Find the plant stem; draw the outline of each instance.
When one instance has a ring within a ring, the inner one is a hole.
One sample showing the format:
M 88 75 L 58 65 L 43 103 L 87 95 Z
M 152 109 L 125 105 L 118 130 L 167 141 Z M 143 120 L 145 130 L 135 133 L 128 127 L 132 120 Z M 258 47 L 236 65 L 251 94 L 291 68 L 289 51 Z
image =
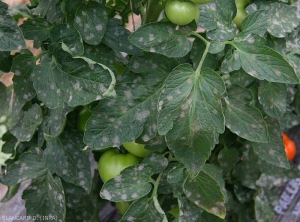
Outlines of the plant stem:
M 208 53 L 208 50 L 210 46 L 210 42 L 207 42 L 205 50 L 200 61 L 198 66 L 196 70 L 196 74 L 199 75 L 200 75 L 201 70 L 206 57 Z

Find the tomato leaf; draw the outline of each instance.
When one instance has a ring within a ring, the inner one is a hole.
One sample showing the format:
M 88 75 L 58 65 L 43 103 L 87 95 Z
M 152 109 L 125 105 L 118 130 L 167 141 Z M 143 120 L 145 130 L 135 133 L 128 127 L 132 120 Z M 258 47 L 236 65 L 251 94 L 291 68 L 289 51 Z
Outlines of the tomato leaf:
M 168 159 L 162 155 L 158 153 L 154 153 L 154 152 L 149 154 L 143 159 L 142 163 L 148 164 L 147 165 L 152 167 L 155 173 L 156 174 L 161 173 L 168 165 Z
M 252 13 L 251 13 L 246 17 L 245 18 L 242 23 L 242 31 L 237 35 L 240 36 L 246 36 L 250 34 L 256 34 L 262 37 L 263 37 L 267 30 L 268 21 L 266 11 L 262 10 L 259 10 Z
M 91 175 L 90 168 L 89 153 L 82 151 L 84 145 L 82 141 L 82 134 L 74 131 L 64 131 L 64 133 L 58 138 L 50 142 L 48 141 L 46 145 L 46 148 L 43 154 L 46 163 L 48 168 L 54 173 L 58 175 L 67 182 L 72 183 L 83 188 L 87 192 L 89 192 L 91 188 Z
M 30 141 L 34 134 L 38 126 L 42 123 L 43 117 L 42 111 L 39 105 L 35 104 L 33 104 L 31 108 L 27 111 L 24 114 L 24 115 L 13 129 L 10 131 L 18 140 L 23 141 Z
M 129 42 L 128 38 L 130 34 L 130 33 L 127 29 L 120 25 L 120 20 L 116 19 L 110 19 L 108 22 L 107 29 L 104 36 L 103 41 L 103 43 L 110 47 L 116 51 L 124 52 L 129 54 L 130 55 L 142 55 L 143 53 L 141 50 Z
M 285 4 L 277 2 L 267 4 L 263 2 L 262 3 L 258 5 L 259 9 L 264 9 L 267 13 L 269 18 L 267 19 L 268 23 L 268 24 L 267 28 L 269 33 L 274 36 L 280 38 L 284 37 L 300 24 L 300 19 L 298 15 L 297 14 L 297 8 L 290 5 Z
M 24 104 L 32 99 L 36 96 L 36 93 L 33 87 L 33 84 L 30 78 L 36 64 L 36 58 L 31 54 L 21 54 L 16 56 L 13 60 L 13 65 L 12 63 L 11 71 L 14 72 L 13 80 L 14 84 L 14 100 L 17 100 L 20 105 L 20 110 Z
M 238 87 L 233 87 L 230 91 L 229 89 L 227 96 L 225 100 L 227 107 L 225 112 L 226 124 L 227 128 L 228 128 L 237 135 L 250 141 L 258 142 L 263 143 L 268 143 L 269 139 L 267 127 L 260 110 L 250 105 L 250 101 L 253 98 L 249 90 Z
M 141 27 L 129 36 L 129 40 L 131 43 L 139 48 L 149 52 L 153 52 L 164 55 L 168 57 L 182 57 L 189 53 L 191 49 L 192 45 L 188 37 L 189 33 L 192 31 L 187 28 L 183 29 L 175 30 L 176 25 L 169 22 L 157 22 L 155 23 L 150 23 Z
M 199 220 L 199 219 L 203 213 L 204 212 L 203 209 L 199 207 L 182 194 L 183 195 L 178 196 L 178 204 L 180 212 L 179 211 L 179 216 L 178 220 L 181 221 L 198 222 Z M 189 213 L 186 213 L 187 212 Z
M 9 51 L 0 51 L 0 78 L 3 74 L 1 71 L 5 72 L 9 72 L 12 64 L 12 56 L 11 56 Z
M 156 58 L 150 53 L 138 58 L 133 57 L 129 65 L 130 68 L 134 71 L 138 70 L 140 71 L 145 70 L 148 74 L 143 75 L 130 74 L 118 76 L 118 83 L 115 88 L 118 95 L 116 99 L 110 100 L 106 100 L 102 103 L 92 110 L 92 116 L 87 123 L 86 128 L 86 132 L 84 138 L 85 143 L 90 146 L 91 149 L 102 149 L 108 147 L 115 147 L 120 145 L 125 142 L 133 141 L 144 132 L 148 132 L 143 137 L 146 141 L 157 136 L 156 128 L 157 106 L 157 102 L 161 86 L 166 77 L 173 67 L 177 65 L 176 61 L 162 56 Z
M 62 107 L 55 109 L 51 109 L 49 113 L 49 116 L 47 116 L 47 119 L 44 118 L 44 121 L 46 121 L 43 131 L 43 135 L 47 141 L 50 141 L 56 138 L 63 132 L 65 125 L 67 119 L 66 118 L 67 114 L 74 109 L 64 104 Z
M 125 201 L 131 201 L 142 197 L 146 195 L 151 191 L 152 187 L 150 183 L 151 177 L 154 173 L 154 171 L 151 166 L 149 166 L 146 164 L 138 164 L 140 165 L 131 166 L 125 169 L 116 177 L 107 181 L 103 186 L 100 192 L 100 196 L 105 199 L 116 202 Z
M 224 172 L 225 173 L 226 173 L 232 170 L 236 164 L 237 164 L 240 159 L 239 153 L 238 153 L 237 149 L 233 148 L 225 148 L 221 150 L 218 155 L 218 161 Z
M 8 5 L 5 3 L 1 1 L 0 4 L 0 14 L 4 15 L 5 14 L 7 13 L 8 9 Z
M 74 27 L 78 30 L 82 37 L 85 42 L 91 45 L 98 45 L 101 41 L 106 31 L 106 28 L 108 21 L 107 15 L 104 6 L 96 2 L 92 1 L 85 4 L 83 4 L 77 9 L 74 21 Z
M 295 72 L 293 68 L 279 53 L 268 47 L 254 42 L 255 43 L 251 44 L 252 39 L 247 38 L 243 39 L 237 37 L 232 43 L 236 49 L 233 53 L 231 60 L 224 60 L 222 66 L 226 65 L 229 71 L 237 70 L 241 67 L 250 75 L 258 79 L 263 80 L 267 80 L 271 82 L 290 83 L 299 83 L 299 79 Z
M 38 98 L 46 104 L 50 108 L 54 109 L 62 106 L 64 102 L 73 107 L 75 106 L 82 105 L 101 99 L 103 95 L 112 93 L 115 80 L 111 73 L 100 65 L 96 64 L 86 64 L 78 69 L 76 75 L 67 70 L 65 71 L 59 68 L 59 65 L 53 57 L 52 61 L 43 62 L 39 65 L 36 66 L 32 74 L 33 85 L 37 93 Z M 47 84 L 50 78 L 52 84 Z
M 221 102 L 221 97 L 225 90 L 224 82 L 219 75 L 210 69 L 204 69 L 198 77 L 192 68 L 190 64 L 184 64 L 175 68 L 165 81 L 164 87 L 160 95 L 158 107 L 159 111 L 158 122 L 158 131 L 160 135 L 166 135 L 166 139 L 168 146 L 174 153 L 175 157 L 181 160 L 188 169 L 191 175 L 195 176 L 201 169 L 210 154 L 211 149 L 214 147 L 216 141 L 215 136 L 217 132 L 222 133 L 225 128 L 223 112 Z M 197 165 L 193 164 L 196 160 Z
M 275 119 L 269 118 L 266 121 L 268 126 L 268 130 L 270 138 L 270 142 L 266 143 L 252 143 L 253 150 L 259 157 L 261 159 L 273 165 L 284 168 L 289 169 L 290 165 L 286 157 L 286 153 L 285 152 L 282 138 L 279 124 Z
M 0 15 L 0 50 L 3 51 L 7 51 L 18 50 L 26 48 L 26 45 L 23 36 L 19 27 L 18 26 L 16 21 L 10 16 L 5 13 L 1 14 Z M 1 5 L 5 5 L 7 4 L 1 3 Z
M 208 31 L 206 35 L 212 40 L 224 41 L 233 39 L 236 33 L 237 33 L 237 29 L 232 25 L 232 20 L 235 16 L 236 10 L 235 2 L 230 0 L 216 0 L 211 3 L 202 5 L 201 4 L 200 11 L 200 17 L 197 22 L 200 26 Z
M 153 199 L 149 199 L 148 197 L 144 197 L 131 204 L 130 206 L 120 221 L 121 222 L 123 222 L 131 220 L 138 222 L 147 221 L 166 221 L 165 215 L 157 212 Z
M 25 38 L 26 39 L 28 39 L 38 41 L 43 41 L 50 37 L 50 32 L 53 26 L 52 25 L 52 24 L 45 19 L 43 18 L 35 18 L 33 19 L 29 19 L 24 21 L 24 22 L 20 27 Z
M 208 212 L 203 212 L 201 215 L 201 216 L 197 222 L 225 222 L 225 219 L 222 219 L 212 214 L 206 213 Z
M 276 215 L 274 211 L 270 205 L 270 203 L 263 199 L 259 196 L 256 196 L 254 200 L 255 202 L 255 216 L 258 222 L 270 221 L 274 221 Z
M 202 171 L 193 179 L 187 179 L 184 184 L 184 192 L 188 199 L 194 203 L 198 206 L 204 209 L 204 210 L 221 218 L 225 218 L 226 211 L 225 206 L 225 197 L 218 182 L 209 174 L 203 171 Z
M 10 186 L 21 182 L 25 180 L 37 178 L 41 176 L 45 176 L 47 174 L 48 170 L 42 156 L 42 150 L 38 148 L 30 148 L 29 150 L 20 155 L 19 160 L 8 166 L 7 173 L 3 178 L 1 182 L 2 183 L 8 186 Z
M 84 53 L 84 49 L 83 45 L 82 38 L 78 31 L 70 26 L 71 25 L 63 24 L 58 24 L 53 27 L 50 32 L 50 36 L 53 41 L 62 44 L 62 48 L 66 51 L 70 53 L 72 56 L 81 55 Z
M 35 179 L 33 179 L 29 187 L 26 188 L 23 193 L 22 198 L 25 202 L 26 212 L 27 216 L 31 216 L 32 217 L 38 215 L 47 216 L 58 221 L 63 221 L 65 216 L 65 196 L 60 178 L 56 176 L 54 178 L 48 170 L 47 173 L 42 177 Z
M 268 115 L 277 119 L 278 119 L 282 118 L 286 111 L 287 103 L 287 88 L 285 84 L 275 83 L 265 81 L 261 81 L 260 84 L 258 93 L 258 97 L 259 101 L 263 106 L 264 110 Z

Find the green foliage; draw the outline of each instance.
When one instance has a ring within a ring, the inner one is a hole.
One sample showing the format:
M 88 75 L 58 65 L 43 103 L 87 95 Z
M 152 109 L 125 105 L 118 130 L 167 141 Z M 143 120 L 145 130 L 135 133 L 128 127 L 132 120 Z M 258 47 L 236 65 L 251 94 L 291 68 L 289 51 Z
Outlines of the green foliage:
M 13 84 L 7 87 L 0 82 L 0 123 L 2 140 L 0 144 L 0 165 L 5 163 L 7 172 L 1 176 L 1 183 L 9 186 L 11 191 L 6 197 L 11 199 L 22 180 L 32 180 L 21 197 L 25 200 L 27 216 L 54 216 L 56 221 L 99 221 L 98 212 L 103 202 L 127 202 L 131 204 L 119 221 L 187 221 L 191 222 L 218 221 L 272 221 L 277 214 L 273 210 L 278 200 L 278 181 L 284 183 L 291 179 L 299 177 L 299 171 L 295 165 L 287 160 L 281 136 L 282 132 L 300 123 L 299 83 L 300 79 L 300 29 L 299 2 L 255 0 L 246 7 L 247 15 L 238 29 L 233 21 L 237 12 L 235 1 L 229 0 L 199 1 L 200 18 L 187 25 L 177 26 L 164 18 L 159 17 L 166 2 L 157 0 L 113 1 L 85 0 L 34 0 L 31 4 L 10 8 L 0 0 L 0 77 L 5 72 L 14 72 Z M 127 152 L 121 144 L 133 141 L 146 146 L 148 156 L 138 160 L 139 164 L 128 167 L 118 175 L 103 184 L 95 167 L 96 162 L 107 148 L 115 148 L 121 153 Z M 83 106 L 91 112 L 88 122 L 78 131 L 78 116 Z M 125 25 L 133 14 L 141 16 L 141 26 L 129 31 Z M 35 56 L 26 48 L 25 39 L 34 40 L 34 47 L 41 49 L 41 53 Z M 18 18 L 27 18 L 21 26 L 17 25 Z M 178 209 L 178 214 L 170 213 L 172 209 Z

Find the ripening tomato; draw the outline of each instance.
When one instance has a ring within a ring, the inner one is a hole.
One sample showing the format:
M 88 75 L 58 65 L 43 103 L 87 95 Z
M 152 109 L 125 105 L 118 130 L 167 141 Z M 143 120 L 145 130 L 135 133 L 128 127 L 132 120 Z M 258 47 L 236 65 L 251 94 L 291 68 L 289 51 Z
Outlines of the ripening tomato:
M 296 146 L 294 142 L 290 139 L 286 133 L 282 133 L 283 141 L 285 148 L 285 152 L 288 160 L 293 160 L 296 154 Z
M 200 15 L 200 11 L 197 5 L 192 2 L 187 1 L 173 0 L 168 0 L 165 6 L 165 12 L 168 19 L 173 23 L 179 25 L 186 25 L 190 23 L 194 20 L 198 20 L 198 19 Z

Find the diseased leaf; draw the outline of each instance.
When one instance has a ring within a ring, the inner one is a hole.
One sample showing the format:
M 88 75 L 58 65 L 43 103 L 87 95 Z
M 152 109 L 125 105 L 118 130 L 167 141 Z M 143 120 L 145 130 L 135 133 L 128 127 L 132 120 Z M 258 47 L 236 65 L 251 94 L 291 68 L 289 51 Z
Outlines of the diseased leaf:
M 77 9 L 76 14 L 74 20 L 74 26 L 80 33 L 82 37 L 85 42 L 91 45 L 98 45 L 101 41 L 106 31 L 106 28 L 108 21 L 107 15 L 104 6 L 94 1 L 91 1 L 86 4 L 83 4 Z
M 200 10 L 200 17 L 197 23 L 204 29 L 208 30 L 206 35 L 209 39 L 214 40 L 224 41 L 233 39 L 236 33 L 237 33 L 237 29 L 232 25 L 232 20 L 236 14 L 236 9 L 235 2 L 231 0 L 216 0 L 208 4 L 201 5 Z
M 180 159 L 185 165 L 192 176 L 197 175 L 203 166 L 216 142 L 216 132 L 221 133 L 225 130 L 224 119 L 221 101 L 221 97 L 225 90 L 224 82 L 220 76 L 211 69 L 205 69 L 199 74 L 195 73 L 190 64 L 184 64 L 175 68 L 166 80 L 162 91 L 159 100 L 158 108 L 159 112 L 158 121 L 158 131 L 160 135 L 166 135 L 166 139 L 168 146 L 173 152 L 176 158 Z
M 168 165 L 168 159 L 162 155 L 158 153 L 153 152 L 149 154 L 143 159 L 142 163 L 144 163 L 152 167 L 155 173 L 156 174 L 161 173 Z
M 267 123 L 270 140 L 270 142 L 268 143 L 252 143 L 253 150 L 259 157 L 261 159 L 275 166 L 284 168 L 289 169 L 290 165 L 287 159 L 286 154 L 285 152 L 282 138 L 279 124 L 275 119 L 269 118 L 265 120 Z
M 43 117 L 42 111 L 39 105 L 35 104 L 33 104 L 31 108 L 27 111 L 24 114 L 24 115 L 13 129 L 10 131 L 18 140 L 23 141 L 30 141 L 35 133 L 38 126 L 42 123 Z
M 219 153 L 218 158 L 218 162 L 222 168 L 224 172 L 225 173 L 226 173 L 233 169 L 236 164 L 237 164 L 240 159 L 239 153 L 238 153 L 237 149 L 233 148 L 223 148 Z
M 35 18 L 33 19 L 29 19 L 24 21 L 24 22 L 20 27 L 25 38 L 26 39 L 28 39 L 38 41 L 43 41 L 50 37 L 50 32 L 53 26 L 52 25 L 52 24 L 45 19 L 43 18 Z
M 59 0 L 39 0 L 37 6 L 38 7 L 36 7 L 32 10 L 33 14 L 38 15 L 40 17 L 45 17 L 49 10 L 53 9 L 55 5 L 56 5 L 58 1 L 59 3 Z
M 169 22 L 157 22 L 155 23 L 150 23 L 145 25 L 141 27 L 129 36 L 129 40 L 131 43 L 139 48 L 149 52 L 153 52 L 164 55 L 168 57 L 182 57 L 186 55 L 191 49 L 192 45 L 190 41 L 187 36 L 188 36 L 191 30 L 187 29 L 183 29 L 175 30 L 176 25 Z
M 258 10 L 258 11 L 251 13 L 247 16 L 245 18 L 242 22 L 242 31 L 237 35 L 240 36 L 246 36 L 250 34 L 256 34 L 262 37 L 263 37 L 266 31 L 267 31 L 268 21 L 268 16 L 266 11 L 262 10 Z
M 26 45 L 24 39 L 16 21 L 10 16 L 5 13 L 0 13 L 0 51 L 7 51 L 18 50 L 26 48 Z
M 268 24 L 267 28 L 269 33 L 276 37 L 280 38 L 284 37 L 300 24 L 300 19 L 297 15 L 297 8 L 289 5 L 277 2 L 271 3 L 267 3 L 261 2 L 263 3 L 259 4 L 259 9 L 265 9 L 269 17 L 267 20 Z
M 287 103 L 287 88 L 285 84 L 275 83 L 265 81 L 261 81 L 259 87 L 258 94 L 258 98 L 260 103 L 263 107 L 265 112 L 270 116 L 275 118 L 278 119 L 282 118 L 286 111 Z
M 120 21 L 121 20 L 115 19 L 110 19 L 108 22 L 107 30 L 106 31 L 102 42 L 116 51 L 124 52 L 129 54 L 130 55 L 142 55 L 143 53 L 141 50 L 134 45 L 129 42 L 128 38 L 130 34 L 130 32 L 124 27 L 119 25 Z
M 5 14 L 6 14 L 8 9 L 8 5 L 5 3 L 1 1 L 0 4 L 0 14 L 4 15 Z
M 56 138 L 63 132 L 67 118 L 66 117 L 69 112 L 73 110 L 73 108 L 68 106 L 64 104 L 62 107 L 55 109 L 50 110 L 50 112 L 46 122 L 46 124 L 44 127 L 44 136 L 47 141 L 50 141 Z
M 38 148 L 32 148 L 20 155 L 19 160 L 8 166 L 7 173 L 3 178 L 4 179 L 0 182 L 8 186 L 10 186 L 21 182 L 25 180 L 37 178 L 41 176 L 45 176 L 47 174 L 48 170 L 45 164 L 44 160 L 42 156 L 42 150 Z
M 146 195 L 150 192 L 152 188 L 151 182 L 151 177 L 154 173 L 154 169 L 146 164 L 138 164 L 140 165 L 130 166 L 125 169 L 116 177 L 107 181 L 103 186 L 100 192 L 101 198 L 115 202 L 130 201 L 138 199 Z
M 138 72 L 142 71 L 148 73 L 144 75 L 129 74 L 117 76 L 118 83 L 115 88 L 118 95 L 116 99 L 110 100 L 105 100 L 92 110 L 92 115 L 87 124 L 84 139 L 85 143 L 92 149 L 101 149 L 109 147 L 116 147 L 125 142 L 133 141 L 144 132 L 143 138 L 146 141 L 157 136 L 157 132 L 156 128 L 157 124 L 157 102 L 161 86 L 167 75 L 177 64 L 175 60 L 160 56 L 155 58 L 154 54 L 149 53 L 141 57 L 133 57 L 129 66 L 134 72 Z
M 268 131 L 264 120 L 262 114 L 259 109 L 249 105 L 252 98 L 250 91 L 239 87 L 235 87 L 228 91 L 228 94 L 225 100 L 227 107 L 225 112 L 226 126 L 233 132 L 239 136 L 253 142 L 267 143 L 269 140 Z
M 33 84 L 30 78 L 36 64 L 36 58 L 31 54 L 21 54 L 14 57 L 13 62 L 11 69 L 12 72 L 14 72 L 13 80 L 14 84 L 14 100 L 18 103 L 16 104 L 21 104 L 17 107 L 14 107 L 14 109 L 21 109 L 24 104 L 28 101 L 32 100 L 36 95 L 36 93 L 33 87 Z
M 64 221 L 65 213 L 65 196 L 62 185 L 60 177 L 53 177 L 51 173 L 48 170 L 47 173 L 42 177 L 35 179 L 31 182 L 31 185 L 24 190 L 22 197 L 25 201 L 26 212 L 27 216 L 31 216 L 31 217 L 35 216 L 40 215 L 45 217 L 48 216 L 48 221 L 54 220 L 57 221 Z M 44 221 L 42 220 L 38 219 L 38 221 Z
M 202 208 L 199 207 L 188 199 L 186 196 L 182 195 L 178 197 L 178 206 L 180 206 L 179 209 L 179 216 L 178 220 L 180 221 L 199 222 L 199 219 L 204 212 Z
M 78 56 L 83 54 L 84 53 L 84 49 L 83 45 L 82 38 L 77 30 L 66 24 L 57 24 L 51 29 L 50 34 L 51 39 L 55 42 L 62 44 L 62 48 L 69 53 L 73 56 Z
M 49 142 L 48 140 L 43 156 L 45 160 L 47 166 L 51 172 L 55 173 L 67 182 L 72 183 L 83 188 L 87 192 L 89 192 L 91 188 L 91 175 L 90 168 L 89 153 L 82 151 L 85 146 L 82 141 L 82 134 L 78 132 L 74 131 L 64 131 L 64 133 L 58 138 Z
M 221 190 L 221 188 L 216 180 L 204 171 L 202 171 L 193 179 L 187 179 L 184 184 L 184 192 L 188 199 L 198 206 L 204 209 L 204 210 L 221 218 L 225 218 L 226 211 L 225 206 L 225 197 Z
M 164 217 L 166 216 L 165 215 L 158 212 L 153 201 L 153 199 L 149 199 L 148 197 L 144 197 L 131 204 L 131 205 L 124 215 L 120 221 L 120 222 L 131 221 L 139 222 L 148 221 L 160 221 L 165 222 Z
M 46 104 L 50 108 L 54 109 L 60 107 L 65 103 L 72 107 L 80 105 L 85 105 L 97 100 L 101 99 L 103 95 L 113 90 L 114 78 L 108 70 L 97 64 L 92 65 L 84 64 L 84 66 L 77 69 L 75 74 L 68 70 L 65 71 L 59 68 L 59 65 L 53 57 L 52 61 L 44 62 L 36 66 L 32 74 L 33 85 L 37 93 L 38 98 Z
M 270 221 L 274 221 L 276 216 L 274 209 L 272 209 L 269 202 L 265 202 L 261 197 L 257 196 L 256 196 L 254 200 L 255 202 L 255 216 L 258 222 Z
M 295 73 L 293 67 L 277 52 L 267 46 L 261 45 L 255 43 L 251 44 L 250 39 L 237 39 L 232 42 L 236 50 L 234 51 L 232 60 L 226 60 L 229 71 L 237 70 L 241 67 L 250 75 L 261 80 L 267 80 L 271 82 L 288 83 L 299 83 L 299 78 Z

